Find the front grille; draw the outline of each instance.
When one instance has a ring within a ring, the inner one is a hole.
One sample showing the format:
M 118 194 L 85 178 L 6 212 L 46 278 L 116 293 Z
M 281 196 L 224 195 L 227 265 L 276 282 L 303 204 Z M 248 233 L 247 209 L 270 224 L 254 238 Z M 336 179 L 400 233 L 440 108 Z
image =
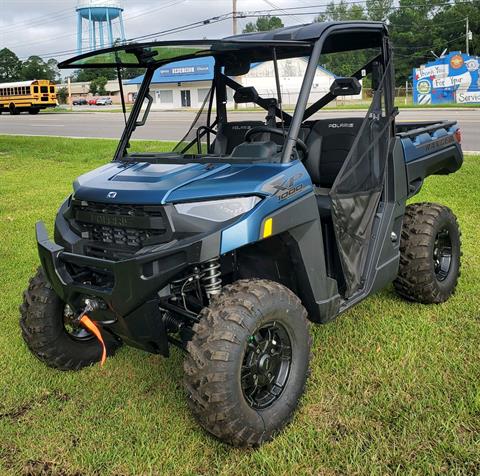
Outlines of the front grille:
M 132 205 L 120 205 L 72 200 L 71 209 L 72 224 L 77 228 L 86 243 L 84 248 L 85 254 L 90 256 L 103 257 L 115 260 L 131 256 L 143 247 L 170 241 L 172 234 L 168 219 L 162 206 Z

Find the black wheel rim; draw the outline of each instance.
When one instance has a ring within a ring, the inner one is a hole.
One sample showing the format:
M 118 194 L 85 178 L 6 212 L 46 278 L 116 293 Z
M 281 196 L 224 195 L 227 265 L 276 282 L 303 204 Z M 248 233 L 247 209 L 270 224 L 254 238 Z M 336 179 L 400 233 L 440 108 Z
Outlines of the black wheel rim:
M 450 234 L 448 229 L 444 228 L 438 232 L 435 239 L 433 251 L 433 258 L 435 274 L 438 281 L 444 281 L 447 277 L 451 268 L 452 258 L 452 246 Z
M 96 337 L 74 320 L 74 314 L 70 307 L 67 304 L 64 308 L 63 318 L 63 322 L 64 328 L 67 334 L 73 339 L 77 341 L 88 341 Z
M 292 358 L 291 342 L 288 333 L 282 325 L 276 322 L 272 322 L 260 327 L 253 335 L 249 336 L 241 370 L 241 383 L 243 394 L 247 402 L 252 408 L 261 409 L 272 405 L 281 395 L 288 380 Z

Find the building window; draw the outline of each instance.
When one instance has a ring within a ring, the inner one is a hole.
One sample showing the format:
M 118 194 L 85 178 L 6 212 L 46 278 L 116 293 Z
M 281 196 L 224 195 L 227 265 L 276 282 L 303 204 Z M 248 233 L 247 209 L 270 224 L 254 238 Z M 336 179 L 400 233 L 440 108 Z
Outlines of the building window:
M 202 89 L 198 89 L 198 101 L 199 103 L 203 103 L 205 100 L 210 91 L 210 89 L 206 88 L 200 88 Z
M 173 91 L 171 90 L 157 90 L 156 93 L 157 98 L 157 102 L 164 104 L 172 104 L 173 102 Z

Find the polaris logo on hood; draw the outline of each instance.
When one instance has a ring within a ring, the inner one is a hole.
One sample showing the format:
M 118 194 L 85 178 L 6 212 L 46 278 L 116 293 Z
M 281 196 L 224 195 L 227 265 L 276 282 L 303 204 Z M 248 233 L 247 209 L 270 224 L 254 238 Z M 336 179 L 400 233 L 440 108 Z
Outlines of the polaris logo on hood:
M 111 191 L 107 194 L 107 198 L 112 199 L 113 199 L 117 196 L 117 192 L 113 191 Z

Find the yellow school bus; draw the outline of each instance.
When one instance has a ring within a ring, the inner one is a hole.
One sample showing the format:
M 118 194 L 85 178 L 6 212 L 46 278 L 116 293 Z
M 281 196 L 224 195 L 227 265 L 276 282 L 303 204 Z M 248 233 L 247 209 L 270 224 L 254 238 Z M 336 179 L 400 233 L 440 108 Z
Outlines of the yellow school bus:
M 4 83 L 0 83 L 0 113 L 8 111 L 13 115 L 19 114 L 20 112 L 27 111 L 31 114 L 36 114 L 42 109 L 49 107 L 55 107 L 57 103 L 56 87 L 54 83 L 48 80 L 34 80 L 27 81 Z

